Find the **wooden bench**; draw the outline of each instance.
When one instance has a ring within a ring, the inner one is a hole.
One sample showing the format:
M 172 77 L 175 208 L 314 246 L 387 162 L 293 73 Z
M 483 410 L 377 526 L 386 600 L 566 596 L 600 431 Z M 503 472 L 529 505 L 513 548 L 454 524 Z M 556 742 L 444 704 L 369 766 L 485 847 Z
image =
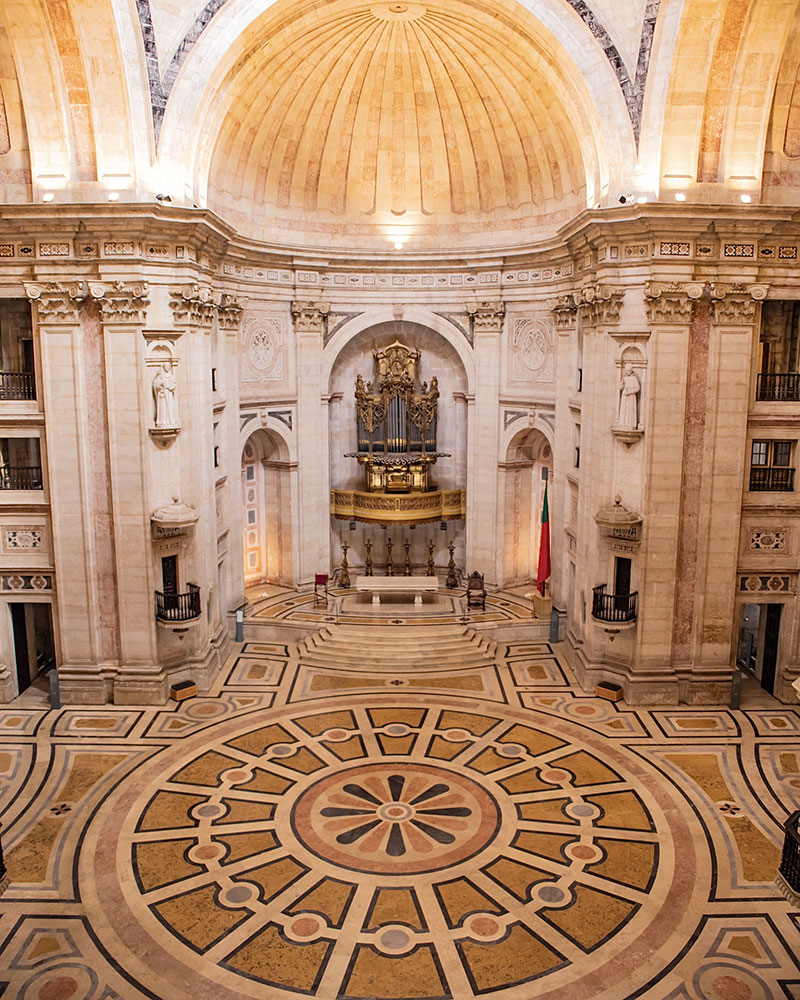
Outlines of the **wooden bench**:
M 402 593 L 415 593 L 414 605 L 422 605 L 422 592 L 436 592 L 440 587 L 439 577 L 419 576 L 380 577 L 368 576 L 358 576 L 355 585 L 357 591 L 372 593 L 372 604 L 380 605 L 381 594 Z

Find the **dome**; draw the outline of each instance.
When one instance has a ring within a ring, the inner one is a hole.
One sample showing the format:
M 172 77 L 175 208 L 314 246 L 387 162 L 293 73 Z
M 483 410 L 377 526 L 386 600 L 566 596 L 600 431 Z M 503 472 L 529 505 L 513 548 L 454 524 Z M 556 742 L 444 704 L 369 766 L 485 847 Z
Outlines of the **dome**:
M 541 25 L 520 6 L 465 0 L 431 0 L 425 3 L 355 3 L 351 0 L 331 0 L 323 4 L 277 4 L 249 28 L 219 99 L 207 188 L 207 205 L 249 237 L 296 246 L 407 247 L 505 245 L 551 232 L 585 206 L 594 174 L 592 140 L 580 109 L 578 96 L 555 51 L 548 50 Z

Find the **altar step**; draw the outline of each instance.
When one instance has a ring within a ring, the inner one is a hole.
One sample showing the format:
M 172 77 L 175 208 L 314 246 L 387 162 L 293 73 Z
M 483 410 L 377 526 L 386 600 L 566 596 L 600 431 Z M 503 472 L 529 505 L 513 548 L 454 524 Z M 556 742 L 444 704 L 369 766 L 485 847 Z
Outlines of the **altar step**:
M 302 639 L 296 646 L 299 662 L 307 665 L 348 670 L 369 669 L 401 671 L 436 667 L 444 670 L 484 666 L 495 661 L 496 645 L 484 635 L 463 626 L 437 626 L 415 627 L 332 625 Z

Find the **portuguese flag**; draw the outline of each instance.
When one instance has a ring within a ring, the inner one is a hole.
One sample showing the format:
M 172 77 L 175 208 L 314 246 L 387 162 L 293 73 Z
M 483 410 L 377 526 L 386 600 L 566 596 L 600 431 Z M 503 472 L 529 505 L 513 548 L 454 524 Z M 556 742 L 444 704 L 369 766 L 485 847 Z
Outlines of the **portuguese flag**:
M 545 593 L 545 581 L 551 576 L 550 530 L 549 521 L 549 512 L 547 490 L 547 483 L 545 483 L 545 489 L 542 512 L 540 542 L 539 548 L 537 578 L 537 588 L 543 597 Z

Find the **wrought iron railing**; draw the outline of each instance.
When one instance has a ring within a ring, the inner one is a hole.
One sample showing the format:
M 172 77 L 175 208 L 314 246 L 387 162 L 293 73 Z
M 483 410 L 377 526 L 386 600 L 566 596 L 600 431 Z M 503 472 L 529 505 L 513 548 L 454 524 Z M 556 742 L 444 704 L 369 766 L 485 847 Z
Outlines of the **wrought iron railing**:
M 800 896 L 800 809 L 789 816 L 784 825 L 784 842 L 781 861 L 779 867 L 779 876 L 795 896 Z
M 800 401 L 800 373 L 759 373 L 757 379 L 757 387 L 756 398 L 760 401 Z
M 22 372 L 0 371 L 0 400 L 36 400 L 36 392 L 35 377 L 33 373 Z
M 749 491 L 787 492 L 794 491 L 794 469 L 787 467 L 752 466 L 750 472 Z
M 43 489 L 41 466 L 0 466 L 0 490 L 39 490 Z
M 593 588 L 592 617 L 602 622 L 631 622 L 636 620 L 638 592 L 627 594 L 610 594 L 605 592 L 605 584 Z
M 188 584 L 189 592 L 178 594 L 164 593 L 159 591 L 155 591 L 155 612 L 157 620 L 175 622 L 194 620 L 201 615 L 200 588 L 193 584 Z

